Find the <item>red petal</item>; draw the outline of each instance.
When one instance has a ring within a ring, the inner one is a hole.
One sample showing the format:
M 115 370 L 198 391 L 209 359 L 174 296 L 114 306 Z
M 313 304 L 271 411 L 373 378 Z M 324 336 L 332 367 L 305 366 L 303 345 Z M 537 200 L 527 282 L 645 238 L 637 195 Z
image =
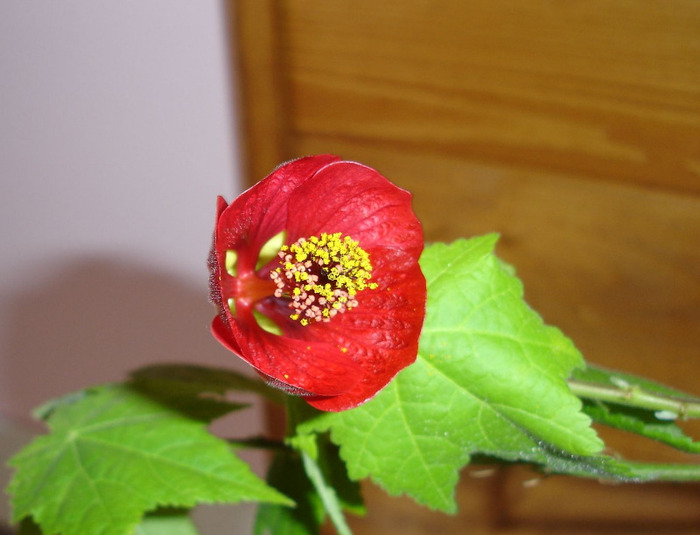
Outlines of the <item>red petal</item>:
M 346 393 L 332 397 L 316 397 L 306 400 L 320 410 L 337 411 L 352 408 L 370 399 L 402 369 L 413 362 L 417 356 L 418 340 L 425 312 L 426 291 L 424 278 L 417 262 L 423 247 L 422 229 L 411 208 L 411 194 L 397 187 L 376 171 L 361 164 L 343 161 L 329 164 L 300 186 L 290 197 L 288 232 L 290 240 L 322 233 L 341 232 L 358 241 L 361 247 L 368 251 L 373 268 L 372 282 L 378 283 L 379 289 L 362 291 L 357 297 L 359 305 L 351 311 L 335 317 L 331 322 L 307 327 L 309 335 L 347 349 L 347 354 L 363 368 L 363 380 Z
M 280 166 L 264 179 L 244 192 L 237 198 L 220 214 L 217 224 L 217 238 L 216 249 L 220 255 L 228 249 L 235 249 L 239 252 L 238 263 L 239 272 L 253 271 L 261 245 L 285 228 L 289 198 L 298 186 L 313 176 L 316 171 L 339 158 L 332 155 L 318 155 L 295 160 Z
M 348 349 L 347 354 L 352 356 L 364 370 L 363 380 L 345 394 L 331 398 L 316 398 L 307 400 L 313 407 L 328 411 L 338 411 L 354 407 L 370 399 L 385 386 L 400 370 L 414 362 L 417 354 L 419 337 L 425 312 L 425 281 L 417 264 L 415 269 L 403 272 L 403 276 L 395 278 L 392 287 L 361 292 L 358 296 L 358 306 L 351 311 L 335 317 L 331 322 L 324 324 L 325 330 L 317 336 Z
M 375 170 L 354 162 L 340 161 L 325 166 L 296 189 L 289 200 L 289 220 L 287 226 L 290 241 L 322 233 L 341 232 L 357 240 L 364 249 L 368 250 L 377 245 L 398 248 L 417 258 L 423 247 L 422 229 L 412 210 L 410 193 L 397 187 Z
M 215 321 L 212 328 L 216 337 L 227 347 L 240 356 L 260 372 L 279 382 L 315 395 L 334 396 L 348 391 L 361 381 L 363 369 L 331 343 L 317 340 L 297 339 L 275 335 L 262 330 L 252 318 L 249 322 L 237 317 L 232 323 L 230 331 L 221 321 Z
M 242 352 L 236 341 L 232 334 L 231 330 L 224 321 L 221 316 L 216 316 L 212 322 L 211 329 L 212 333 L 216 340 L 220 342 L 225 347 L 240 357 Z
M 313 394 L 307 401 L 319 409 L 336 411 L 354 407 L 371 398 L 401 370 L 415 360 L 425 308 L 425 281 L 417 263 L 423 244 L 421 226 L 412 211 L 410 194 L 398 188 L 373 169 L 353 162 L 340 162 L 335 156 L 316 156 L 285 164 L 228 206 L 220 200 L 215 246 L 216 254 L 212 263 L 213 295 L 221 291 L 221 280 L 213 277 L 220 269 L 227 249 L 237 249 L 239 274 L 253 271 L 260 245 L 286 227 L 288 244 L 302 237 L 338 232 L 353 238 L 369 253 L 377 289 L 363 291 L 357 296 L 358 306 L 330 321 L 302 327 L 296 324 L 284 326 L 284 337 L 262 331 L 253 317 L 251 307 L 241 307 L 235 319 L 224 305 L 222 315 L 213 321 L 212 330 L 221 343 L 247 361 L 274 384 L 296 393 Z M 258 309 L 280 320 L 280 312 L 259 302 Z M 227 295 L 218 295 L 218 304 L 226 303 Z

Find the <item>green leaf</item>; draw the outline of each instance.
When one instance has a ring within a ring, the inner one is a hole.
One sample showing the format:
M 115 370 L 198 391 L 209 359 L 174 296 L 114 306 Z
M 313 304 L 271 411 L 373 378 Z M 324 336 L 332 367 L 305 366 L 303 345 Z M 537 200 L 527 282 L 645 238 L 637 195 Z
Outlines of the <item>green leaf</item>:
M 583 410 L 595 421 L 602 424 L 637 434 L 665 444 L 686 452 L 695 454 L 700 453 L 700 442 L 695 441 L 689 436 L 673 421 L 657 418 L 658 411 L 651 411 L 607 403 L 597 402 L 586 402 Z
M 45 533 L 116 535 L 125 535 L 132 532 L 145 513 L 160 506 L 190 507 L 198 503 L 265 501 L 276 503 L 291 503 L 287 498 L 268 486 L 253 473 L 246 464 L 235 456 L 226 442 L 208 433 L 204 423 L 189 416 L 176 408 L 166 405 L 128 385 L 109 385 L 85 391 L 83 395 L 70 397 L 71 402 L 55 403 L 46 419 L 52 433 L 37 438 L 9 461 L 16 470 L 8 489 L 12 496 L 14 522 L 31 515 Z
M 187 510 L 171 509 L 167 509 L 146 515 L 142 521 L 134 530 L 133 535 L 199 535 L 198 530 L 190 518 Z
M 321 501 L 325 512 L 328 514 L 338 534 L 339 535 L 352 535 L 351 531 L 346 521 L 337 493 L 330 483 L 324 476 L 323 472 L 317 461 L 309 452 L 302 450 L 301 452 L 304 469 Z
M 285 441 L 297 451 L 306 453 L 318 466 L 322 477 L 333 490 L 342 509 L 356 515 L 364 515 L 366 511 L 358 483 L 348 477 L 347 466 L 341 458 L 338 446 L 330 441 L 327 433 L 319 435 L 310 426 L 305 430 L 299 423 L 309 420 L 322 413 L 309 405 L 300 397 L 289 396 L 287 402 L 288 418 L 290 435 Z
M 618 483 L 632 482 L 636 483 L 666 481 L 683 482 L 695 482 L 700 481 L 700 465 L 694 464 L 684 464 L 643 462 L 626 460 L 604 455 L 588 456 L 576 456 L 564 451 L 559 451 L 544 443 L 540 443 L 538 448 L 522 452 L 521 460 L 533 463 L 543 472 L 547 474 L 562 474 L 586 478 L 590 478 Z M 501 459 L 478 455 L 474 458 L 481 464 L 495 463 L 502 464 Z
M 365 514 L 366 510 L 361 493 L 359 484 L 355 481 L 349 479 L 346 466 L 340 457 L 338 446 L 332 443 L 327 435 L 317 436 L 318 451 L 318 455 L 315 459 L 329 487 L 333 489 L 340 505 L 344 511 L 361 516 Z
M 295 509 L 286 508 L 273 504 L 264 504 L 259 507 L 256 520 L 255 535 L 317 535 L 328 514 L 340 535 L 351 533 L 343 517 L 343 510 L 360 515 L 366 513 L 358 483 L 348 479 L 345 465 L 339 457 L 338 447 L 330 442 L 326 435 L 320 436 L 314 433 L 298 435 L 289 440 L 295 450 L 284 450 L 277 453 L 268 474 L 268 483 L 294 500 L 297 505 Z M 298 399 L 290 399 L 290 405 L 301 406 Z
M 270 387 L 258 378 L 252 378 L 228 369 L 208 367 L 186 364 L 157 364 L 141 368 L 131 373 L 132 381 L 138 384 L 148 384 L 165 386 L 169 389 L 181 393 L 186 393 L 193 397 L 199 397 L 203 394 L 217 394 L 221 396 L 231 391 L 252 392 L 278 404 L 284 404 L 286 397 L 282 391 Z
M 569 391 L 565 381 L 574 368 L 584 365 L 579 352 L 559 330 L 544 325 L 540 317 L 524 303 L 522 285 L 493 254 L 496 235 L 429 246 L 420 260 L 428 285 L 427 311 L 417 362 L 403 371 L 371 401 L 355 409 L 335 414 L 320 414 L 301 425 L 301 431 L 330 429 L 333 441 L 340 445 L 351 479 L 370 477 L 392 494 L 405 493 L 429 507 L 455 512 L 454 491 L 459 471 L 476 452 L 508 461 L 525 460 L 526 452 L 537 452 L 536 459 L 546 462 L 543 446 L 571 455 L 586 456 L 600 451 L 602 443 L 590 426 L 590 418 L 581 412 L 581 401 Z

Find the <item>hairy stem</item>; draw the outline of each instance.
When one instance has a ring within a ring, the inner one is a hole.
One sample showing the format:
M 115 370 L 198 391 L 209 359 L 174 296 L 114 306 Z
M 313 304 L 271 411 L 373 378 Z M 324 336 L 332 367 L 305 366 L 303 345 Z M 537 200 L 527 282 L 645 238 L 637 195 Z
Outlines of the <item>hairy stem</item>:
M 626 467 L 633 469 L 638 482 L 656 482 L 660 481 L 679 482 L 697 482 L 700 478 L 700 465 L 694 464 L 670 464 L 624 461 Z
M 570 389 L 576 396 L 587 399 L 609 402 L 632 407 L 657 411 L 666 411 L 674 414 L 683 419 L 700 418 L 700 403 L 693 401 L 649 392 L 637 386 L 623 386 L 605 385 L 570 379 L 568 383 Z

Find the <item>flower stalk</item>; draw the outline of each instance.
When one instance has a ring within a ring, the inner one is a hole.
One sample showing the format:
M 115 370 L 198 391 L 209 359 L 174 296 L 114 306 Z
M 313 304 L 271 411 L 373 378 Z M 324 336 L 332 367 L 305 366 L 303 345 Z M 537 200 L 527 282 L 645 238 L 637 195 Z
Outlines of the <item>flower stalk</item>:
M 570 379 L 568 383 L 571 392 L 581 398 L 606 402 L 637 408 L 655 411 L 659 419 L 672 419 L 679 418 L 683 420 L 694 418 L 700 418 L 700 403 L 698 402 L 650 392 L 636 385 L 623 386 L 605 385 Z

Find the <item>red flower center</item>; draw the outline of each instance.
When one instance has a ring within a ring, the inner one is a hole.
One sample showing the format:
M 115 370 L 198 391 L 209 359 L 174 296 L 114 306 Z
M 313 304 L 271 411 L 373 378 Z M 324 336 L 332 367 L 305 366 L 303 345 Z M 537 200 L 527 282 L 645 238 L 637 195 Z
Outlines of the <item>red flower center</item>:
M 370 281 L 372 269 L 368 253 L 353 239 L 340 233 L 329 234 L 323 233 L 319 236 L 312 236 L 307 239 L 303 238 L 288 246 L 282 246 L 278 254 L 280 266 L 270 272 L 270 277 L 276 286 L 275 297 L 289 299 L 290 318 L 305 326 L 313 322 L 327 322 L 336 315 L 357 306 L 356 293 L 366 289 L 376 289 L 378 285 Z

